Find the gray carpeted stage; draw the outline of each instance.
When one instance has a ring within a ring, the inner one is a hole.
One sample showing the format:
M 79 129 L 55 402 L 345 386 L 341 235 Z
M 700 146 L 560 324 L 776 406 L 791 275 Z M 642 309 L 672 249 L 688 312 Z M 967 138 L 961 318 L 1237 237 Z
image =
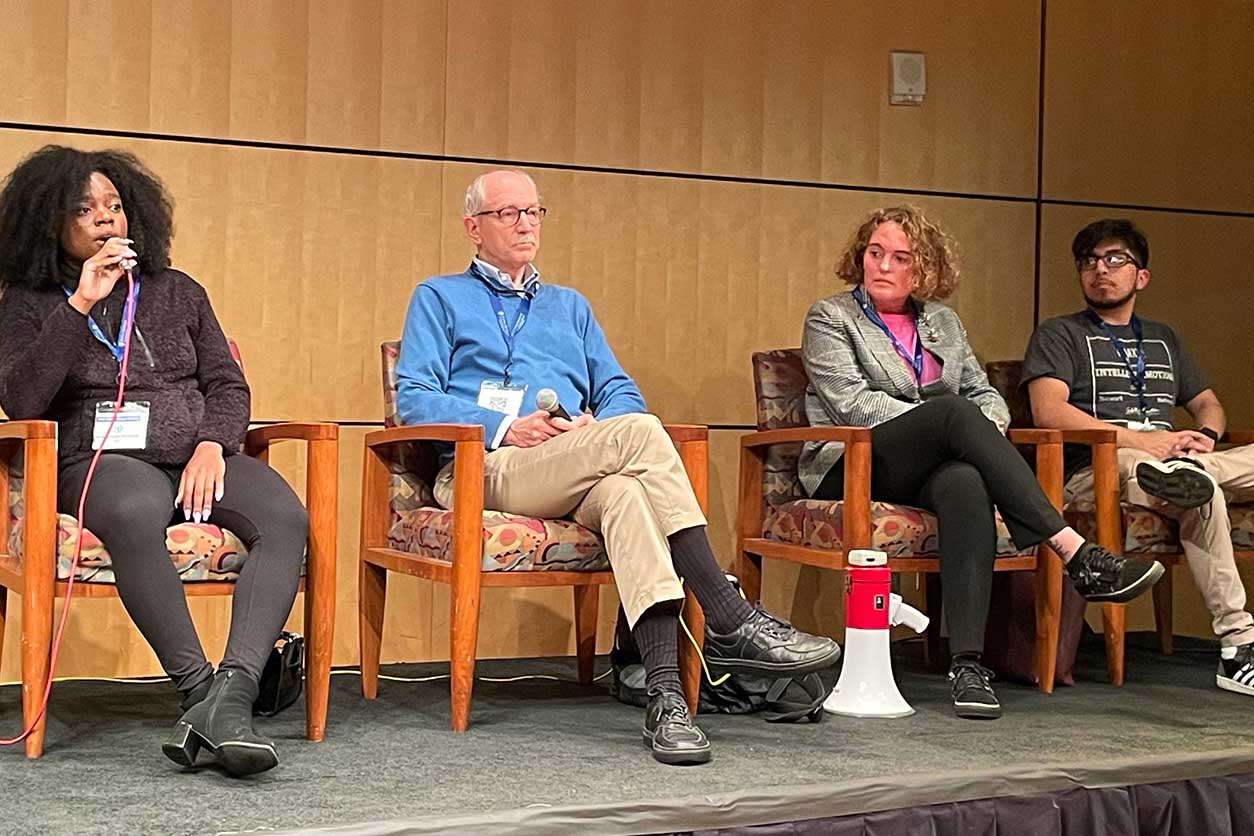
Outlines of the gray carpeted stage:
M 321 745 L 304 742 L 300 704 L 258 727 L 280 741 L 281 767 L 248 781 L 230 780 L 209 766 L 184 774 L 160 755 L 159 743 L 178 715 L 168 684 L 62 683 L 54 688 L 46 756 L 29 763 L 17 748 L 0 751 L 0 834 L 295 832 L 338 826 L 342 833 L 595 833 L 684 831 L 828 816 L 972 798 L 1043 792 L 1070 786 L 1116 785 L 1254 772 L 1254 724 L 1250 699 L 1214 688 L 1215 646 L 1181 640 L 1175 657 L 1162 657 L 1140 636 L 1130 640 L 1127 686 L 1117 690 L 1105 684 L 1100 642 L 1088 636 L 1077 669 L 1078 686 L 1045 696 L 1026 686 L 999 684 L 1007 716 L 996 722 L 963 721 L 951 716 L 944 679 L 912 661 L 918 647 L 897 647 L 898 681 L 918 712 L 910 719 L 869 722 L 828 716 L 821 724 L 771 725 L 754 716 L 701 716 L 715 749 L 715 760 L 705 767 L 679 768 L 655 764 L 640 741 L 641 711 L 617 703 L 606 695 L 607 677 L 588 689 L 575 684 L 573 659 L 480 662 L 478 675 L 558 674 L 562 681 L 478 682 L 469 733 L 449 732 L 447 682 L 382 682 L 377 702 L 362 701 L 356 675 L 334 676 L 327 738 Z M 0 729 L 10 733 L 20 720 L 18 688 L 0 687 Z M 390 666 L 385 673 L 417 677 L 444 672 L 441 665 Z

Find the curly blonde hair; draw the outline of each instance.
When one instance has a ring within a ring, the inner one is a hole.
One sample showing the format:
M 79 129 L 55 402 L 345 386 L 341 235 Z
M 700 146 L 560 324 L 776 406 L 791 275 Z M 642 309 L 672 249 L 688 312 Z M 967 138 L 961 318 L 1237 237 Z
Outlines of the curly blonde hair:
M 880 224 L 891 221 L 900 225 L 911 243 L 911 252 L 914 257 L 915 288 L 911 296 L 923 301 L 948 299 L 957 288 L 960 271 L 957 263 L 955 242 L 940 227 L 926 217 L 922 210 L 914 206 L 899 206 L 877 209 L 859 227 L 836 267 L 836 275 L 850 285 L 860 285 L 864 282 L 863 257 L 874 231 Z

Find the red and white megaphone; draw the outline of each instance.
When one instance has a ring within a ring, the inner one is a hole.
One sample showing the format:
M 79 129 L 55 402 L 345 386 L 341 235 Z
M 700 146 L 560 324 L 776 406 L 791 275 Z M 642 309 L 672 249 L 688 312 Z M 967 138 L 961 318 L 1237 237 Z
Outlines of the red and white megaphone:
M 885 552 L 870 550 L 852 550 L 848 556 L 849 567 L 846 571 L 846 634 L 844 660 L 840 678 L 823 705 L 825 712 L 847 716 L 893 718 L 909 716 L 915 711 L 901 696 L 894 679 L 891 666 L 889 627 L 904 623 L 917 632 L 924 632 L 929 622 L 928 617 L 903 601 L 899 595 L 891 592 L 891 574 Z

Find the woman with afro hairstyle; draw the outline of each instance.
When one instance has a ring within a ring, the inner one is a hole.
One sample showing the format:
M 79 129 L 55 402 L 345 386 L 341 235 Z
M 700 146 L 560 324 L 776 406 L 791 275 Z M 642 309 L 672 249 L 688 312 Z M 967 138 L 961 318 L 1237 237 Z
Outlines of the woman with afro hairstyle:
M 99 428 L 110 416 L 120 373 L 123 316 L 128 297 L 127 272 L 133 276 L 135 307 L 125 395 L 126 406 L 148 416 L 137 434 L 113 433 L 95 471 L 84 509 L 84 525 L 99 538 L 112 557 L 119 597 L 182 696 L 183 715 L 162 750 L 177 763 L 190 767 L 203 746 L 231 776 L 271 769 L 278 762 L 274 744 L 253 732 L 251 710 L 262 669 L 289 613 L 297 590 L 309 524 L 305 510 L 287 483 L 264 463 L 239 453 L 250 418 L 250 392 L 201 286 L 169 265 L 173 206 L 160 181 L 129 153 L 46 146 L 18 164 L 0 191 L 0 406 L 11 419 L 48 419 L 58 423 L 58 510 L 75 515 Z M 190 617 L 180 577 L 166 549 L 166 528 L 175 520 L 211 520 L 237 534 L 250 550 L 234 589 L 231 625 L 225 654 L 216 672 L 206 658 Z
M 805 317 L 802 354 L 809 378 L 805 407 L 810 424 L 871 427 L 871 499 L 925 508 L 936 514 L 943 605 L 949 628 L 951 697 L 958 717 L 995 719 L 1002 713 L 990 683 L 991 672 L 981 665 L 997 538 L 994 509 L 999 510 L 1015 545 L 1023 551 L 1045 541 L 1061 556 L 1078 591 L 1090 601 L 1127 601 L 1149 588 L 1164 571 L 1158 562 L 1121 558 L 1082 538 L 1047 500 L 1026 462 L 1004 436 L 1010 420 L 1009 409 L 978 363 L 957 313 L 940 302 L 956 290 L 959 273 L 951 239 L 916 207 L 877 209 L 858 228 L 837 267 L 837 276 L 854 288 L 816 302 Z M 843 444 L 808 442 L 798 462 L 799 479 L 809 496 L 827 501 L 844 497 Z

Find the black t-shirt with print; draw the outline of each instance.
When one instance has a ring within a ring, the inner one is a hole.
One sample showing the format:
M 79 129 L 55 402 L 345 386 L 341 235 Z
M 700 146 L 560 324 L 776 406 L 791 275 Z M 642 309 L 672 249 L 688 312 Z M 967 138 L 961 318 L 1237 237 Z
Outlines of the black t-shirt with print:
M 1108 335 L 1088 310 L 1047 320 L 1034 331 L 1025 354 L 1022 383 L 1048 375 L 1069 385 L 1069 404 L 1100 420 L 1122 426 L 1145 420 L 1159 430 L 1172 430 L 1174 407 L 1186 403 L 1208 388 L 1204 375 L 1175 332 L 1166 324 L 1140 318 L 1142 333 L 1141 345 L 1145 353 L 1144 410 L 1128 364 L 1137 368 L 1138 341 L 1131 325 L 1107 325 L 1121 343 L 1127 362 L 1119 356 Z M 1065 455 L 1066 476 L 1091 463 L 1089 447 L 1068 444 Z

